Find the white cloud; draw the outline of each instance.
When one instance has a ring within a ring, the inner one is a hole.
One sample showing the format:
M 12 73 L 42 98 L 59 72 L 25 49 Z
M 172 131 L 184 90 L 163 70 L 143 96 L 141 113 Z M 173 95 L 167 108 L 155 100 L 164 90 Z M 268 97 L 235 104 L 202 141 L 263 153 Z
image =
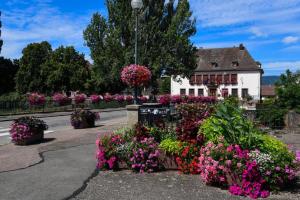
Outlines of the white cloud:
M 300 0 L 274 0 L 270 1 L 262 0 L 246 0 L 248 1 L 236 0 L 227 1 L 221 0 L 191 0 L 191 7 L 200 25 L 205 28 L 214 27 L 222 27 L 239 26 L 234 28 L 242 29 L 243 32 L 249 32 L 253 34 L 257 37 L 280 33 L 288 34 L 295 33 L 300 33 L 300 23 L 299 19 L 300 7 Z
M 265 72 L 266 75 L 277 75 L 283 73 L 288 69 L 293 72 L 300 70 L 300 61 L 277 61 L 279 62 L 275 62 L 263 63 L 263 68 Z
M 299 37 L 292 36 L 288 36 L 284 38 L 283 38 L 282 42 L 286 44 L 288 44 L 295 43 L 299 41 Z
M 92 14 L 91 12 L 81 16 L 63 13 L 57 8 L 50 6 L 49 0 L 32 0 L 30 4 L 28 1 L 22 3 L 26 5 L 24 9 L 14 9 L 12 5 L 12 9 L 7 12 L 4 11 L 2 16 L 3 22 L 2 35 L 4 42 L 4 44 L 1 52 L 3 56 L 11 58 L 20 58 L 22 49 L 28 44 L 35 42 L 47 41 L 51 42 L 54 48 L 60 45 L 71 45 L 80 50 L 84 49 L 82 32 L 88 23 Z M 16 0 L 11 0 L 9 4 L 15 4 Z

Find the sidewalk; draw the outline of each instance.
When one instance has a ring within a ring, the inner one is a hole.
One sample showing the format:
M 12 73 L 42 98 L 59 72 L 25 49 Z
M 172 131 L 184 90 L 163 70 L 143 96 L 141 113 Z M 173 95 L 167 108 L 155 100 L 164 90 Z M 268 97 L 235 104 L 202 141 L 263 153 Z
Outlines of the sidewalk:
M 0 122 L 9 121 L 11 121 L 19 118 L 20 117 L 29 116 L 33 116 L 39 118 L 57 117 L 58 116 L 66 116 L 71 115 L 72 111 L 67 111 L 69 112 L 61 112 L 43 113 L 30 114 L 18 115 L 0 116 Z M 126 110 L 126 108 L 110 108 L 106 109 L 94 109 L 91 111 L 98 112 L 110 112 L 115 111 Z
M 55 200 L 64 199 L 70 196 L 82 187 L 89 177 L 96 175 L 95 142 L 96 138 L 100 135 L 108 134 L 113 131 L 126 125 L 122 122 L 119 123 L 90 129 L 78 130 L 71 130 L 59 131 L 52 134 L 46 135 L 46 142 L 40 144 L 28 146 L 17 146 L 11 144 L 0 146 L 0 200 Z

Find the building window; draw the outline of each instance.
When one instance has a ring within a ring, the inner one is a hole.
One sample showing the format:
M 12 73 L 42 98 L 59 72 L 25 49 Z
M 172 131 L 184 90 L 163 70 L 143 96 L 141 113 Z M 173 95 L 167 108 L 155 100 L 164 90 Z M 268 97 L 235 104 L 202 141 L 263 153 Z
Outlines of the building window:
M 249 97 L 248 90 L 247 88 L 243 88 L 242 91 L 242 98 L 246 98 L 248 95 Z
M 233 87 L 231 95 L 234 97 L 238 97 L 238 89 L 234 88 Z
M 214 84 L 216 83 L 215 74 L 211 74 L 209 79 L 209 83 Z
M 222 97 L 226 98 L 227 96 L 228 98 L 228 89 L 227 88 L 223 88 L 222 91 Z
M 202 75 L 196 75 L 196 83 L 197 85 L 201 85 L 202 83 Z
M 190 85 L 194 85 L 195 83 L 196 75 L 192 75 L 190 78 Z
M 223 78 L 221 74 L 220 74 L 218 75 L 217 76 L 217 84 L 222 84 L 223 82 Z
M 237 84 L 237 74 L 231 74 L 231 84 Z
M 233 67 L 235 68 L 239 66 L 239 63 L 237 61 L 233 61 L 232 64 Z
M 225 84 L 229 84 L 230 80 L 230 75 L 229 74 L 225 74 L 224 77 L 224 82 Z
M 189 89 L 189 95 L 191 96 L 195 96 L 195 89 Z
M 204 90 L 202 89 L 198 89 L 198 96 L 204 96 Z
M 186 95 L 186 89 L 180 89 L 180 95 Z
M 212 62 L 211 65 L 213 68 L 217 68 L 218 67 L 218 63 L 216 62 Z
M 208 84 L 208 75 L 203 75 L 203 84 Z

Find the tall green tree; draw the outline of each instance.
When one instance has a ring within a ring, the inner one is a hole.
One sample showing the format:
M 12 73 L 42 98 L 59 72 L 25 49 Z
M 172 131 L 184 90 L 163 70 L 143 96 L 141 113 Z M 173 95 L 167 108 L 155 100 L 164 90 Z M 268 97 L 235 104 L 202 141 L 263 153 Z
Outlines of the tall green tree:
M 81 54 L 75 50 L 73 46 L 67 47 L 62 46 L 53 51 L 47 62 L 43 64 L 41 71 L 41 75 L 46 81 L 47 92 L 53 93 L 60 91 L 86 91 L 86 85 L 87 81 L 90 77 L 90 67 L 88 63 L 85 59 L 83 54 Z
M 276 84 L 276 93 L 278 97 L 278 101 L 279 105 L 286 108 L 291 109 L 297 108 L 300 109 L 300 74 L 299 72 L 293 73 L 289 70 L 287 70 L 286 73 L 281 75 L 280 78 Z
M 12 92 L 15 90 L 15 80 L 14 78 L 17 72 L 19 67 L 18 62 L 17 60 L 11 61 L 13 60 L 2 58 L 4 57 L 0 57 L 0 95 L 7 93 Z
M 20 60 L 20 67 L 16 75 L 16 91 L 22 94 L 35 91 L 38 92 L 44 92 L 47 87 L 46 83 L 42 75 L 42 69 L 43 65 L 47 62 L 52 52 L 52 48 L 49 43 L 44 41 L 40 43 L 34 43 L 30 44 L 22 50 L 23 55 Z
M 173 0 L 169 0 L 167 4 L 165 0 L 144 0 L 144 7 L 139 13 L 139 36 L 138 40 L 139 46 L 138 63 L 146 66 L 151 69 L 153 76 L 153 80 L 152 85 L 156 85 L 158 79 L 163 68 L 167 68 L 172 74 L 176 75 L 189 76 L 196 66 L 196 49 L 190 41 L 190 37 L 196 33 L 195 21 L 192 17 L 188 0 L 179 0 L 176 6 Z M 93 15 L 91 22 L 84 32 L 84 38 L 91 51 L 91 56 L 94 61 L 94 73 L 92 82 L 97 83 L 99 88 L 103 91 L 121 90 L 124 88 L 120 80 L 120 72 L 123 66 L 134 63 L 134 38 L 135 14 L 128 0 L 106 0 L 108 14 L 108 18 L 106 19 L 97 13 Z M 111 88 L 114 84 L 117 88 Z M 109 71 L 109 75 L 105 72 Z

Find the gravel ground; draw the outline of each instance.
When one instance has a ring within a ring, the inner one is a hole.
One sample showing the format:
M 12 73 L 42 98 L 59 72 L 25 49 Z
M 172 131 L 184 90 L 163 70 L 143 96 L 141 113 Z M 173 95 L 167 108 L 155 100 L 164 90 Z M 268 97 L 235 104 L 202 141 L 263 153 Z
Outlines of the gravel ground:
M 193 200 L 237 200 L 246 199 L 248 198 L 229 195 L 228 191 L 213 187 L 207 186 L 200 181 L 199 176 L 185 175 L 180 175 L 175 171 L 169 171 L 151 174 L 137 174 L 127 170 L 116 172 L 107 171 L 105 172 L 99 172 L 98 176 L 90 180 L 85 190 L 77 196 L 71 199 L 74 200 L 115 200 L 119 199 L 126 200 L 180 200 L 184 199 Z M 300 193 L 293 194 L 287 192 L 277 195 L 273 195 L 268 199 L 285 200 L 300 200 Z

